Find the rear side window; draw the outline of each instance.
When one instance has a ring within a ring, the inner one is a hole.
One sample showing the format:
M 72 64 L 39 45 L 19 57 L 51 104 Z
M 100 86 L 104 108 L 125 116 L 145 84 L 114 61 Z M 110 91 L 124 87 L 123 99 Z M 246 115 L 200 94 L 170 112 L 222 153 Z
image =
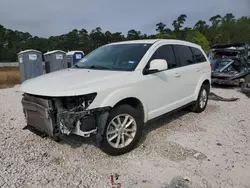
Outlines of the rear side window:
M 191 49 L 187 46 L 181 45 L 174 45 L 174 50 L 176 59 L 180 66 L 180 67 L 190 65 L 195 63 Z
M 166 45 L 159 47 L 155 52 L 152 57 L 151 60 L 158 59 L 165 59 L 167 61 L 168 65 L 168 69 L 174 68 L 178 66 L 177 65 L 176 63 L 174 54 L 172 45 Z
M 207 61 L 205 57 L 201 51 L 201 50 L 198 49 L 193 47 L 190 47 L 193 53 L 194 57 L 196 63 L 206 62 Z

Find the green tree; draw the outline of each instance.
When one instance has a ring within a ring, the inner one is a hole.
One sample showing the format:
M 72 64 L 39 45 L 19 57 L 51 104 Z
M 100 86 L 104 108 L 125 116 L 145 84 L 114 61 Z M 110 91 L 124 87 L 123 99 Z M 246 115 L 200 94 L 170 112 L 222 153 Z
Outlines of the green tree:
M 221 23 L 222 19 L 221 15 L 217 14 L 219 15 L 213 16 L 208 20 L 212 23 L 212 26 L 217 26 Z
M 221 24 L 219 30 L 222 34 L 223 31 L 223 35 L 221 37 L 222 42 L 226 42 L 229 43 L 232 41 L 232 37 L 235 35 L 237 35 L 237 31 L 234 29 L 236 28 L 235 25 L 236 21 L 235 20 L 235 16 L 231 13 L 226 14 L 223 18 L 222 17 Z
M 173 36 L 175 36 L 175 38 L 180 39 L 184 39 L 187 33 L 184 32 L 187 31 L 187 28 L 186 30 L 182 30 L 180 29 L 184 27 L 183 26 L 186 21 L 187 16 L 185 14 L 181 14 L 177 19 L 173 21 L 172 25 L 174 29 L 173 30 Z
M 195 24 L 193 29 L 198 31 L 205 35 L 209 27 L 210 26 L 206 24 L 208 23 L 204 22 L 206 21 L 200 20 Z
M 141 32 L 139 31 L 137 31 L 133 29 L 131 30 L 129 30 L 127 34 L 127 38 L 125 39 L 130 40 L 137 40 L 141 39 Z
M 109 43 L 127 40 L 148 39 L 165 38 L 163 39 L 173 38 L 191 41 L 200 44 L 206 52 L 209 48 L 209 44 L 225 43 L 232 42 L 245 42 L 250 44 L 250 16 L 241 17 L 237 19 L 235 17 L 232 13 L 228 13 L 223 16 L 219 15 L 220 14 L 211 17 L 208 24 L 202 20 L 198 20 L 196 24 L 192 28 L 184 26 L 187 19 L 187 15 L 182 14 L 172 23 L 173 29 L 168 28 L 166 23 L 160 22 L 156 25 L 156 33 L 148 35 L 147 34 L 143 34 L 139 31 L 132 29 L 128 31 L 126 37 L 120 32 L 101 31 L 103 30 L 99 27 L 95 28 L 90 32 L 84 29 L 79 30 L 75 29 L 65 34 L 58 36 L 52 36 L 48 38 L 44 38 L 30 35 L 31 33 L 12 30 L 4 28 L 4 26 L 0 25 L 0 61 L 16 61 L 17 57 L 17 53 L 23 50 L 31 48 L 32 49 L 36 49 L 44 53 L 50 50 L 60 49 L 65 51 L 72 50 L 82 50 L 87 53 L 100 46 Z
M 174 20 L 172 24 L 174 28 L 174 31 L 180 31 L 180 30 L 183 26 L 184 22 L 185 23 L 187 16 L 185 14 L 181 14 L 177 19 L 178 20 Z
M 175 38 L 172 34 L 172 33 L 171 29 L 167 28 L 166 25 L 161 22 L 155 25 L 157 26 L 156 32 L 157 30 L 156 38 L 166 39 L 169 38 Z
M 198 31 L 192 31 L 188 33 L 186 40 L 197 44 L 201 46 L 206 53 L 208 53 L 209 49 L 209 42 L 205 36 L 201 33 Z

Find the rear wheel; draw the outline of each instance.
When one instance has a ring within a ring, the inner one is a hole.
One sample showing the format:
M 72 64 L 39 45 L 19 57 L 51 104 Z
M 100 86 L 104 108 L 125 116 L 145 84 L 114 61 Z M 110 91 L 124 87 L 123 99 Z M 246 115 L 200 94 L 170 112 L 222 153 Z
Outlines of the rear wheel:
M 209 85 L 203 84 L 200 89 L 198 97 L 194 104 L 191 107 L 191 109 L 193 112 L 200 113 L 204 111 L 207 105 L 208 99 L 209 89 Z
M 103 141 L 101 144 L 101 149 L 106 153 L 113 156 L 118 155 L 120 155 L 128 152 L 132 150 L 140 140 L 142 134 L 143 122 L 143 118 L 141 117 L 141 113 L 136 109 L 128 105 L 122 105 L 116 107 L 110 111 L 110 114 L 106 125 L 104 130 Z

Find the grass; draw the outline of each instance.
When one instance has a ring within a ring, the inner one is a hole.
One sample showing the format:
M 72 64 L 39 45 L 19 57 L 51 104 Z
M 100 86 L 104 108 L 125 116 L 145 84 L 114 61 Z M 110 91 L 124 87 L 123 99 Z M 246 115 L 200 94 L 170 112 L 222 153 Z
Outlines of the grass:
M 19 68 L 17 67 L 0 67 L 0 88 L 6 88 L 15 86 L 16 84 L 20 84 L 20 79 Z
M 20 78 L 19 67 L 0 67 L 0 89 L 5 88 L 9 88 L 14 86 L 18 84 L 20 84 Z M 43 74 L 45 74 L 45 67 L 43 67 Z

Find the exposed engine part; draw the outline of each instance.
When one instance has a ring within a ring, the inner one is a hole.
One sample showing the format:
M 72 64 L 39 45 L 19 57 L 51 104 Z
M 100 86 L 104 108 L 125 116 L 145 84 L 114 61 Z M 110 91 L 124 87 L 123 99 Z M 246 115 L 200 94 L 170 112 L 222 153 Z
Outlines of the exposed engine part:
M 59 122 L 59 129 L 61 134 L 64 134 L 69 135 L 70 134 L 72 130 L 70 130 L 65 126 L 64 125 L 62 122 Z
M 97 125 L 97 119 L 99 118 L 100 114 L 110 109 L 110 107 L 99 108 L 95 109 L 88 110 L 84 110 L 80 107 L 77 107 L 73 109 L 75 110 L 70 110 L 60 109 L 57 114 L 57 122 L 60 122 L 60 131 L 65 134 L 71 134 L 69 133 L 76 134 L 80 133 L 80 136 L 85 135 L 83 134 L 88 135 L 90 131 L 91 132 L 94 133 L 96 129 Z
M 97 124 L 96 117 L 93 115 L 88 115 L 90 116 L 86 116 L 80 119 L 77 123 L 80 123 L 80 130 L 84 132 L 87 132 L 95 129 Z
M 60 112 L 60 110 L 57 115 L 57 121 L 61 124 L 67 128 L 67 130 L 72 131 L 74 128 L 76 124 L 76 122 L 85 116 L 90 115 L 90 111 L 83 110 L 81 111 L 76 111 L 78 112 L 72 111 L 64 111 Z
M 58 114 L 57 120 L 64 123 L 60 123 L 60 129 L 62 133 L 67 134 L 74 134 L 85 137 L 89 137 L 91 133 L 92 134 L 96 134 L 99 126 L 100 124 L 100 120 L 103 114 L 109 111 L 111 107 L 102 107 L 104 108 L 100 108 L 88 110 L 79 111 L 75 112 L 69 111 L 65 111 L 61 114 Z
M 66 97 L 60 98 L 62 99 L 61 103 L 62 101 L 63 106 L 66 110 L 75 111 L 78 109 L 75 109 L 81 107 L 82 109 L 86 109 L 92 102 L 96 96 L 97 94 L 98 93 L 93 93 L 91 94 L 80 96 Z
M 56 138 L 62 134 L 76 134 L 84 137 L 88 137 L 92 134 L 97 134 L 97 129 L 100 123 L 100 117 L 102 117 L 102 114 L 110 110 L 110 107 L 106 107 L 93 109 L 87 109 L 93 100 L 96 94 L 92 94 L 85 96 L 77 96 L 68 98 L 52 98 L 48 98 L 36 96 L 25 94 L 22 100 L 24 113 L 25 113 L 27 124 L 48 135 Z
M 208 99 L 211 100 L 220 101 L 229 102 L 233 102 L 239 100 L 239 98 L 226 98 L 219 96 L 212 92 L 210 92 L 208 96 Z
M 90 137 L 90 134 L 96 134 L 97 130 L 97 128 L 95 128 L 87 132 L 81 131 L 80 127 L 81 125 L 80 121 L 78 121 L 75 128 L 72 132 L 72 134 L 74 134 L 84 137 Z
M 77 122 L 83 118 L 92 115 L 90 110 L 86 110 L 88 107 L 92 102 L 96 96 L 96 93 L 95 93 L 83 96 L 66 97 L 62 98 L 54 98 L 55 106 L 57 110 L 57 122 L 58 122 L 60 126 L 60 130 L 62 133 L 69 134 L 75 129 L 76 125 Z

